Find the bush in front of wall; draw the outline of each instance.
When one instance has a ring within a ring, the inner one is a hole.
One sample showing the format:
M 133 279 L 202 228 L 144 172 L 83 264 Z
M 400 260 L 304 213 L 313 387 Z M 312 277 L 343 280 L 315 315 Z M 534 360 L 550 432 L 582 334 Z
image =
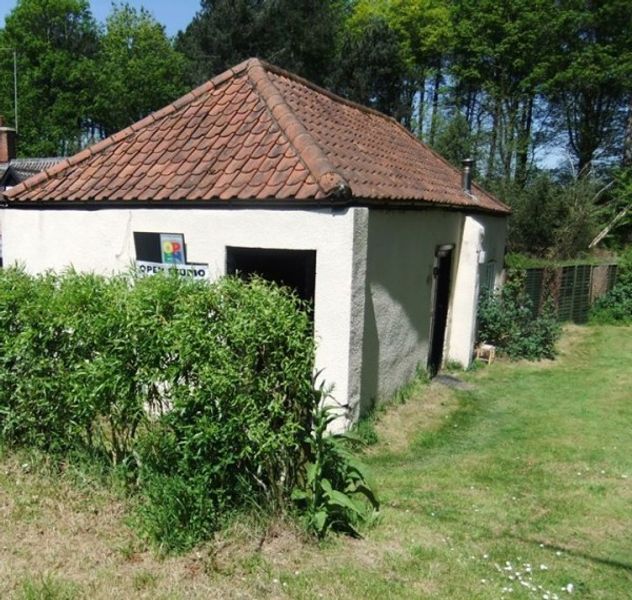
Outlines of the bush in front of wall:
M 247 283 L 229 277 L 212 284 L 167 276 L 135 280 L 123 275 L 109 278 L 71 272 L 32 277 L 17 269 L 0 270 L 0 441 L 10 446 L 33 446 L 66 458 L 78 452 L 124 470 L 139 495 L 138 525 L 149 538 L 166 550 L 186 549 L 215 530 L 231 512 L 255 505 L 283 508 L 304 469 L 315 400 L 311 377 L 314 351 L 311 324 L 296 298 L 279 288 L 258 279 Z
M 125 441 L 140 421 L 137 392 L 135 353 L 127 312 L 121 309 L 129 287 L 128 282 L 121 277 L 108 280 L 91 275 L 79 275 L 70 271 L 61 278 L 49 273 L 33 278 L 18 270 L 9 269 L 0 272 L 0 435 L 5 442 L 60 453 L 81 449 L 106 456 L 115 463 L 123 458 Z
M 632 324 L 632 283 L 617 283 L 608 293 L 596 300 L 590 312 L 590 322 L 596 324 Z
M 168 360 L 169 334 L 165 326 L 174 311 L 176 297 L 187 292 L 187 283 L 170 277 L 135 282 L 127 276 L 104 277 L 68 271 L 61 276 L 50 273 L 32 277 L 16 269 L 0 270 L 0 437 L 9 444 L 33 447 L 56 454 L 85 453 L 115 465 L 132 461 L 139 428 L 146 422 L 146 407 L 160 398 L 158 391 L 163 384 L 164 365 Z M 146 297 L 146 289 L 154 291 L 155 298 Z
M 544 358 L 554 358 L 556 354 L 555 345 L 561 333 L 561 329 L 556 317 L 554 306 L 550 300 L 546 302 L 540 314 L 534 317 L 532 303 L 524 288 L 525 273 L 521 270 L 509 270 L 507 281 L 498 295 L 485 291 L 482 296 L 478 309 L 478 342 L 492 344 L 512 359 L 525 358 L 531 360 L 538 360 Z
M 250 505 L 276 509 L 283 508 L 304 465 L 306 440 L 310 433 L 310 418 L 315 399 L 312 385 L 313 347 L 310 322 L 306 314 L 297 309 L 297 301 L 280 289 L 257 279 L 248 285 L 236 279 L 227 279 L 210 287 L 196 286 L 180 300 L 179 309 L 167 326 L 172 356 L 164 363 L 163 376 L 170 409 L 152 424 L 151 430 L 139 443 L 140 477 L 148 494 L 141 510 L 143 530 L 167 549 L 183 549 L 212 532 L 231 511 Z

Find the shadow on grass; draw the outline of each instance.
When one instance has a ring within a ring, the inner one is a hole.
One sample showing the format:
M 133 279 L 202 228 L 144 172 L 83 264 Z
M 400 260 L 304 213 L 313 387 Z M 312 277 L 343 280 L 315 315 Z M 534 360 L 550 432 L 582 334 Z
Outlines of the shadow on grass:
M 441 427 L 433 431 L 429 431 L 419 434 L 410 446 L 411 453 L 417 454 L 422 450 L 426 451 L 439 449 L 449 444 L 458 447 L 467 444 L 470 440 L 465 434 L 470 430 L 484 410 L 483 403 L 478 395 L 471 391 L 453 390 L 458 402 L 457 408 L 448 415 Z
M 485 409 L 484 402 L 475 391 L 453 390 L 453 394 L 457 398 L 458 404 L 456 408 L 446 416 L 444 422 L 436 429 L 418 433 L 407 449 L 392 452 L 386 451 L 380 454 L 367 457 L 365 461 L 375 467 L 389 468 L 406 467 L 428 463 L 435 457 L 435 453 L 450 445 L 457 449 L 462 449 L 472 443 L 471 436 L 467 435 L 471 430 Z
M 574 549 L 559 545 L 547 543 L 543 540 L 526 538 L 518 536 L 507 535 L 507 537 L 520 541 L 527 544 L 542 546 L 551 550 L 564 552 L 566 554 L 587 560 L 591 562 L 627 571 L 632 574 L 632 564 L 608 558 L 596 556 L 580 550 Z
M 560 551 L 567 555 L 583 559 L 589 562 L 610 567 L 614 569 L 625 571 L 632 574 L 632 564 L 610 558 L 597 556 L 587 552 L 557 544 L 553 544 L 541 539 L 531 538 L 515 535 L 505 532 L 498 535 L 493 533 L 492 528 L 457 517 L 452 519 L 453 522 L 458 522 L 460 526 L 469 531 L 476 531 L 489 537 L 498 539 L 503 538 L 517 541 L 540 548 L 544 548 L 553 551 Z

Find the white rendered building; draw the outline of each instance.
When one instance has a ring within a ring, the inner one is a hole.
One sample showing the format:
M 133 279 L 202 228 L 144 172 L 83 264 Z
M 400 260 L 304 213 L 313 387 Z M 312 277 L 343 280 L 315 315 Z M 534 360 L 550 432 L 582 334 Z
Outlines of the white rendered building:
M 472 358 L 479 287 L 496 284 L 503 264 L 508 208 L 474 184 L 389 117 L 342 99 L 299 78 L 252 58 L 143 120 L 6 192 L 1 216 L 4 264 L 21 263 L 30 273 L 68 267 L 107 274 L 136 266 L 149 272 L 170 261 L 199 276 L 217 278 L 227 273 L 255 272 L 293 287 L 302 297 L 312 301 L 317 348 L 316 367 L 334 387 L 333 397 L 347 408 L 347 424 L 410 380 L 419 368 L 435 372 L 446 359 L 468 365 Z

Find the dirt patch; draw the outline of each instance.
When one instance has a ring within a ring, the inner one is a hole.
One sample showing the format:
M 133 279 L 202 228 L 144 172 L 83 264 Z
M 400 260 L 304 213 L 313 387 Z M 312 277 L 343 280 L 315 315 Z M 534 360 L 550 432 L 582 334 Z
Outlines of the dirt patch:
M 557 345 L 557 348 L 561 357 L 565 357 L 574 352 L 579 343 L 590 334 L 590 327 L 573 324 L 565 324 L 563 327 L 563 334 Z
M 376 425 L 379 442 L 368 450 L 368 453 L 379 454 L 384 452 L 401 453 L 406 451 L 414 439 L 421 432 L 439 430 L 446 416 L 453 412 L 458 403 L 452 391 L 444 386 L 435 383 L 427 385 L 420 386 L 405 403 L 398 405 L 392 404 L 387 406 L 384 412 L 380 413 Z

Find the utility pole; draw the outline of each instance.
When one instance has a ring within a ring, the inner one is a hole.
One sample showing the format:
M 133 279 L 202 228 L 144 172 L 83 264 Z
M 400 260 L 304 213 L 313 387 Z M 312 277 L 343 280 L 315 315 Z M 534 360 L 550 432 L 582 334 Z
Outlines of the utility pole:
M 13 53 L 14 77 L 14 111 L 15 123 L 16 135 L 18 132 L 18 99 L 17 76 L 17 52 L 14 48 Z

